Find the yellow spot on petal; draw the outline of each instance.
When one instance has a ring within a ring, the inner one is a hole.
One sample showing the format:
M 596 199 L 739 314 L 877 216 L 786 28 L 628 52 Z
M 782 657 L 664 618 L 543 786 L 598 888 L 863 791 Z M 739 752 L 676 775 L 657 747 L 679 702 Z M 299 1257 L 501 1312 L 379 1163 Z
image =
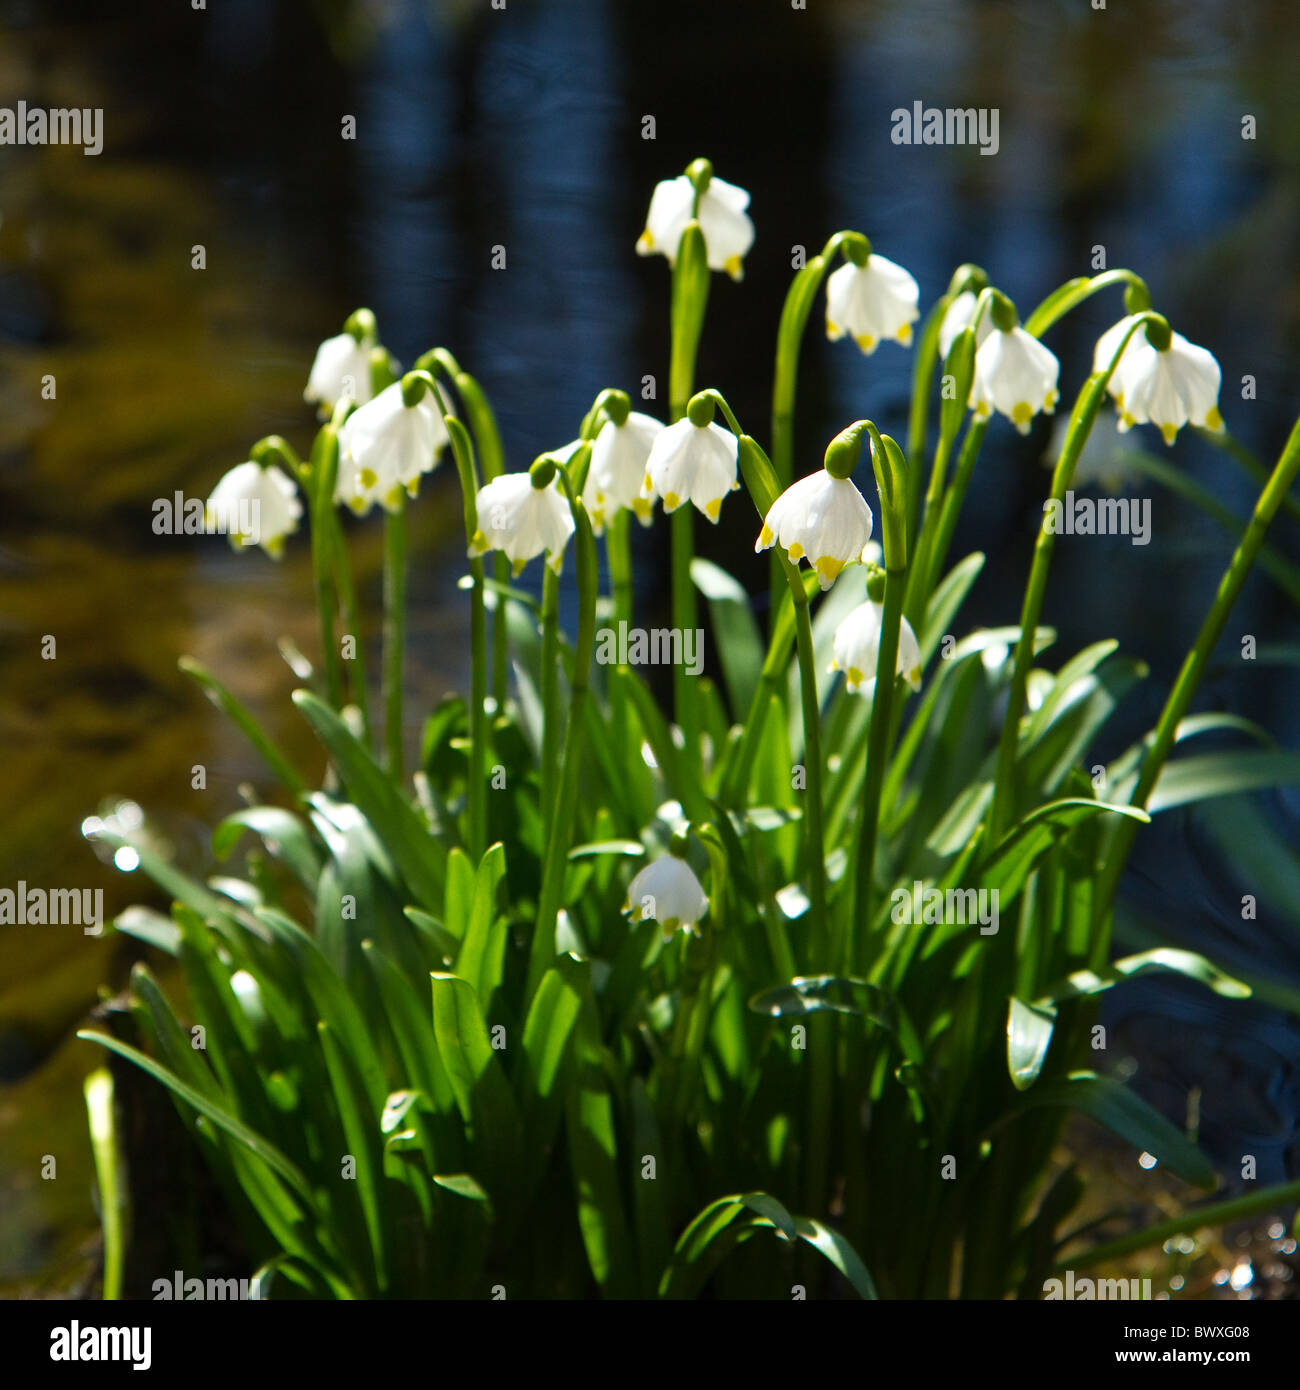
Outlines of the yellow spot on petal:
M 843 330 L 828 317 L 826 321 L 826 329 L 828 338 L 833 340 L 843 336 Z
M 864 334 L 855 336 L 855 341 L 858 347 L 865 353 L 869 353 L 873 351 L 876 345 L 876 339 L 869 335 Z
M 411 479 L 406 485 L 406 492 L 412 499 L 418 496 L 419 481 L 417 477 Z
M 761 528 L 758 546 L 760 550 L 771 546 L 774 540 L 774 533 L 768 525 L 764 523 Z
M 284 537 L 276 537 L 268 541 L 265 548 L 267 552 L 272 558 L 277 560 L 281 558 L 284 550 Z
M 359 479 L 362 486 L 367 489 L 373 488 L 378 483 L 378 476 L 374 471 L 368 468 L 362 468 L 359 473 Z
M 847 673 L 847 683 L 852 686 L 859 686 L 863 683 L 865 678 L 863 672 L 858 668 L 854 667 L 850 667 Z
M 653 505 L 649 499 L 637 497 L 632 504 L 632 509 L 640 521 L 644 524 L 648 524 L 652 517 Z
M 909 686 L 914 690 L 919 690 L 921 683 L 921 670 L 919 666 L 905 673 L 905 678 Z
M 716 522 L 720 514 L 721 498 L 717 498 L 706 502 L 704 509 L 706 515 L 711 521 Z
M 649 254 L 654 248 L 654 239 L 650 231 L 647 227 L 640 235 L 636 244 L 636 248 L 639 254 Z
M 490 548 L 486 537 L 482 530 L 478 528 L 475 532 L 471 540 L 470 545 L 471 552 L 477 554 L 481 554 L 485 552 Z
M 1121 413 L 1118 429 L 1121 432 L 1125 432 L 1130 429 L 1137 423 L 1135 417 L 1126 412 Z
M 1121 412 L 1123 411 L 1124 403 L 1124 395 L 1122 391 L 1113 393 L 1114 399 L 1117 410 Z
M 364 514 L 366 507 L 366 498 L 359 496 L 355 496 L 350 499 L 348 504 L 355 514 L 360 515 Z
M 804 556 L 805 552 L 801 543 L 795 542 L 788 547 L 788 554 L 791 561 L 797 562 Z
M 643 481 L 643 488 L 645 492 L 652 493 L 654 489 L 653 482 L 651 476 L 647 471 L 644 476 Z
M 1176 426 L 1167 423 L 1160 426 L 1162 436 L 1166 445 L 1172 445 L 1175 441 L 1178 431 Z
M 1216 405 L 1206 414 L 1205 421 L 1206 427 L 1212 430 L 1218 431 L 1223 429 L 1224 423 L 1219 409 Z
M 515 559 L 512 564 L 512 575 L 517 578 L 523 571 L 527 562 L 522 559 Z
M 824 587 L 828 587 L 844 567 L 843 562 L 831 556 L 821 556 L 816 563 L 816 569 Z
M 910 323 L 906 323 L 901 325 L 897 333 L 897 340 L 904 346 L 910 345 L 912 338 L 912 328 Z
M 675 931 L 681 926 L 681 920 L 677 917 L 672 917 L 662 923 L 665 939 L 670 939 Z
M 975 407 L 975 414 L 977 418 L 983 420 L 988 419 L 991 413 L 991 409 L 986 401 L 980 400 Z
M 728 257 L 724 264 L 724 268 L 727 274 L 735 281 L 740 281 L 743 277 L 743 265 L 742 258 L 738 255 L 733 255 Z
M 1027 427 L 1033 416 L 1033 409 L 1027 402 L 1019 402 L 1013 408 L 1011 414 L 1011 421 L 1019 428 Z
M 667 492 L 663 498 L 664 506 L 667 511 L 671 511 L 677 508 L 680 504 L 680 500 L 676 493 L 672 492 Z

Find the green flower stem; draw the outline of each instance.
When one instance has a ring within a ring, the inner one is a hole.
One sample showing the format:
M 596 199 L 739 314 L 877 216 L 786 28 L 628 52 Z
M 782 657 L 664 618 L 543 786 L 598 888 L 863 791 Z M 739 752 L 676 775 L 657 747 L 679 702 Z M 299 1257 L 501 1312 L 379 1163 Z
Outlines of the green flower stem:
M 925 574 L 915 578 L 914 616 L 910 615 L 914 625 L 924 619 L 929 600 L 938 581 L 942 576 L 952 539 L 989 421 L 972 418 L 965 434 L 955 473 L 944 494 L 935 528 L 929 539 L 924 556 Z
M 823 760 L 820 735 L 821 710 L 817 688 L 815 658 L 808 597 L 798 568 L 782 551 L 780 556 L 795 607 L 797 648 L 800 676 L 805 768 L 807 772 L 807 787 L 804 799 L 804 846 L 811 904 L 811 932 L 815 957 L 824 960 L 829 947 L 826 906 L 825 849 L 823 819 Z
M 419 358 L 415 368 L 430 371 L 438 367 L 454 386 L 465 410 L 485 482 L 493 480 L 505 471 L 504 452 L 499 430 L 489 399 L 476 379 L 462 368 L 451 352 L 438 346 Z M 508 629 L 505 598 L 498 589 L 495 599 L 493 626 L 492 690 L 496 710 L 499 714 L 505 707 L 508 677 Z M 493 559 L 493 577 L 499 585 L 507 586 L 511 579 L 509 560 L 499 552 Z
M 920 534 L 912 554 L 912 565 L 904 613 L 914 625 L 920 621 L 934 581 L 932 556 L 936 542 L 936 533 L 942 523 L 942 504 L 946 500 L 947 468 L 958 431 L 966 414 L 974 368 L 976 334 L 968 327 L 955 338 L 944 365 L 945 382 L 952 379 L 954 390 L 942 400 L 940 433 L 933 459 Z M 920 469 L 909 469 L 909 524 L 911 517 L 910 486 L 914 478 L 919 479 Z M 987 289 L 981 292 L 976 319 L 991 292 Z M 964 453 L 958 463 L 973 467 L 973 458 Z
M 696 357 L 709 293 L 709 274 L 704 238 L 697 221 L 686 227 L 679 244 L 672 282 L 670 385 L 670 421 L 682 419 L 693 390 Z M 671 596 L 673 625 L 682 635 L 698 627 L 694 585 L 690 573 L 694 553 L 692 504 L 685 502 L 671 515 Z M 688 780 L 685 792 L 690 814 L 701 810 L 697 794 L 701 753 L 695 679 L 679 662 L 673 670 L 675 715 L 684 739 L 683 767 Z
M 343 683 L 341 661 L 335 635 L 336 596 L 333 579 L 334 574 L 332 532 L 334 497 L 339 457 L 338 427 L 347 409 L 335 410 L 334 418 L 318 430 L 311 452 L 309 487 L 311 522 L 311 548 L 314 583 L 321 633 L 328 701 L 335 711 L 341 710 L 343 703 Z
M 339 608 L 347 631 L 356 637 L 350 685 L 354 702 L 360 712 L 364 737 L 369 742 L 372 732 L 365 651 L 365 644 L 362 638 L 362 623 L 343 529 L 337 508 L 330 508 L 329 524 L 335 583 L 337 587 Z
M 1186 657 L 1158 721 L 1149 751 L 1143 759 L 1138 782 L 1128 802 L 1144 810 L 1175 741 L 1178 726 L 1185 716 L 1247 576 L 1260 551 L 1269 527 L 1300 469 L 1300 424 L 1298 420 L 1257 502 L 1243 538 L 1234 553 L 1195 642 Z M 1098 923 L 1109 910 L 1139 823 L 1124 816 L 1117 827 L 1094 898 L 1094 923 Z M 1097 943 L 1100 961 L 1104 962 L 1109 948 L 1108 931 Z
M 794 277 L 786 296 L 778 330 L 775 360 L 771 423 L 772 463 L 781 492 L 793 482 L 794 423 L 799 359 L 804 335 L 813 304 L 832 260 L 847 238 L 858 234 L 841 230 L 830 237 L 821 252 L 806 263 Z
M 577 794 L 578 773 L 583 751 L 583 727 L 595 638 L 595 614 L 599 583 L 599 566 L 591 525 L 578 490 L 563 467 L 559 474 L 568 496 L 575 524 L 574 542 L 579 600 L 579 613 L 567 731 L 554 813 L 550 820 L 537 917 L 532 940 L 525 1000 L 530 1002 L 555 956 L 555 931 L 561 904 Z
M 1032 661 L 1056 536 L 1047 519 L 1061 506 L 1073 480 L 1075 468 L 1105 396 L 1107 384 L 1134 333 L 1142 329 L 1147 322 L 1165 323 L 1159 316 L 1147 311 L 1137 314 L 1105 370 L 1091 374 L 1075 402 L 1063 449 L 1053 474 L 1050 497 L 1057 507 L 1045 506 L 1022 607 L 1020 630 L 1006 711 L 1000 737 L 994 791 L 989 813 L 987 847 L 991 853 L 1006 829 L 1014 797 L 1014 781 L 1021 721 L 1024 712 L 1029 671 Z
M 891 739 L 899 635 L 908 577 L 906 531 L 907 463 L 893 439 L 881 436 L 873 422 L 865 421 L 882 513 L 882 542 L 886 574 L 876 674 L 868 736 L 867 763 L 863 786 L 853 891 L 848 913 L 842 915 L 833 959 L 841 963 L 842 974 L 852 974 L 858 950 L 855 940 L 859 923 L 869 928 L 874 914 L 874 867 L 878 843 L 881 795 Z
M 630 513 L 624 508 L 613 518 L 607 529 L 606 542 L 610 572 L 615 624 L 624 623 L 631 625 L 633 614 L 633 586 L 630 547 Z
M 543 711 L 542 743 L 540 773 L 542 818 L 544 823 L 550 824 L 557 792 L 556 774 L 559 758 L 561 715 L 559 704 L 559 577 L 548 561 L 544 565 L 541 611 L 541 696 Z
M 405 498 L 404 494 L 396 511 L 385 511 L 383 583 L 384 625 L 383 669 L 382 675 L 386 746 L 386 766 L 390 775 L 399 783 L 403 780 L 403 700 L 407 572 Z
M 924 454 L 928 429 L 929 395 L 939 351 L 939 330 L 954 296 L 951 292 L 936 301 L 925 321 L 918 339 L 914 363 L 912 392 L 909 415 L 907 457 L 912 460 L 920 460 Z M 907 508 L 909 546 L 915 555 L 920 512 L 922 474 L 920 468 L 909 469 Z
M 1144 280 L 1129 269 L 1119 268 L 1090 277 L 1079 277 L 1065 283 L 1046 297 L 1024 322 L 1025 331 L 1035 337 L 1039 337 L 1064 316 L 1093 295 L 1111 286 L 1122 285 L 1127 287 L 1126 310 L 1136 313 L 1146 309 L 1150 306 L 1150 296 Z
M 469 711 L 470 754 L 467 782 L 468 845 L 473 864 L 480 863 L 487 847 L 486 806 L 487 789 L 486 667 L 486 614 L 484 592 L 484 568 L 481 556 L 469 559 L 471 579 L 471 688 Z M 449 434 L 462 490 L 467 543 L 478 531 L 477 504 L 478 480 L 472 441 L 466 428 L 457 418 L 447 414 L 439 392 L 437 398 L 444 411 L 444 422 Z
M 882 787 L 886 770 L 892 727 L 892 709 L 897 681 L 895 673 L 907 576 L 906 568 L 887 568 L 877 669 L 869 729 L 866 774 L 864 781 L 857 853 L 856 878 L 852 909 L 846 920 L 843 944 L 839 953 L 842 974 L 854 974 L 854 959 L 859 953 L 855 938 L 858 924 L 869 930 L 874 911 L 874 867 L 878 842 Z

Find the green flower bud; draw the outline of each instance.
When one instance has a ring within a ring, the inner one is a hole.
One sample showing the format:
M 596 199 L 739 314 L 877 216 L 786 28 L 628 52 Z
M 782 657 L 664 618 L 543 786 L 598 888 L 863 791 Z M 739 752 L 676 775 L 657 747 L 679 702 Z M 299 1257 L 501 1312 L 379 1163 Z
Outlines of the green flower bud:
M 1124 297 L 1125 310 L 1129 314 L 1136 314 L 1149 310 L 1151 306 L 1151 298 L 1149 290 L 1145 282 L 1135 277 L 1134 281 L 1127 286 Z
M 868 568 L 866 591 L 869 600 L 874 603 L 883 603 L 886 586 L 886 573 L 879 565 L 871 564 Z
M 706 427 L 714 421 L 716 410 L 716 404 L 709 392 L 699 392 L 690 399 L 687 408 L 687 415 L 693 425 L 700 428 Z
M 827 447 L 824 457 L 824 468 L 831 476 L 841 480 L 850 479 L 856 467 L 861 450 L 861 441 L 866 428 L 866 421 L 856 421 L 836 436 Z
M 1158 352 L 1167 352 L 1171 345 L 1171 337 L 1172 331 L 1166 319 L 1161 316 L 1146 320 L 1144 327 L 1147 340 Z
M 378 335 L 376 318 L 372 311 L 367 308 L 359 308 L 350 315 L 344 325 L 343 331 L 349 334 L 360 344 L 375 340 Z
M 871 243 L 865 235 L 855 232 L 845 234 L 842 244 L 843 253 L 846 259 L 859 268 L 864 268 L 871 254 Z
M 530 480 L 533 488 L 540 491 L 550 486 L 556 476 L 557 464 L 553 456 L 546 454 L 542 454 L 532 464 L 529 471 Z
M 994 290 L 990 304 L 989 311 L 994 327 L 1002 332 L 1010 332 L 1019 324 L 1019 318 L 1014 304 L 1003 292 Z
M 686 167 L 685 174 L 690 180 L 696 191 L 697 195 L 702 195 L 707 189 L 713 175 L 713 167 L 710 160 L 701 157 L 694 160 Z
M 617 427 L 623 426 L 626 422 L 631 409 L 631 403 L 627 394 L 620 390 L 611 390 L 606 394 L 605 405 L 605 412 Z

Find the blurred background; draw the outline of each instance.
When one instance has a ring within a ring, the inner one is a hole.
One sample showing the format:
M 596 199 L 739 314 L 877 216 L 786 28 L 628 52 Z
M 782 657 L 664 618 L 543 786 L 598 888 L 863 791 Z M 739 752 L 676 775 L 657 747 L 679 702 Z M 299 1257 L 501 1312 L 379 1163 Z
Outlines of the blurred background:
M 103 888 L 108 915 L 149 889 L 95 856 L 78 826 L 127 798 L 179 862 L 210 873 L 209 832 L 261 770 L 231 727 L 175 669 L 184 652 L 216 671 L 311 766 L 315 745 L 286 698 L 297 681 L 276 648 L 281 635 L 315 652 L 305 535 L 278 566 L 212 537 L 154 535 L 154 499 L 203 496 L 256 438 L 278 431 L 305 450 L 313 422 L 300 397 L 315 346 L 361 303 L 375 309 L 384 341 L 404 364 L 440 342 L 480 379 L 495 404 L 512 468 L 572 438 L 597 391 L 654 377 L 667 390 L 668 266 L 633 254 L 653 185 L 701 154 L 750 193 L 758 237 L 740 286 L 715 276 L 697 380 L 724 391 L 750 433 L 767 440 L 773 340 L 796 246 L 812 255 L 835 229 L 857 228 L 918 278 L 926 308 L 961 261 L 979 262 L 1026 313 L 1061 280 L 1094 270 L 1094 248 L 1144 275 L 1174 327 L 1219 357 L 1227 426 L 1271 465 L 1300 406 L 1300 14 L 1289 0 L 1130 0 L 1097 10 L 1086 0 L 809 0 L 665 0 L 247 0 L 31 0 L 0 3 L 0 105 L 102 107 L 104 149 L 0 147 L 0 886 Z M 1169 814 L 1143 834 L 1125 888 L 1131 941 L 1173 940 L 1276 984 L 1278 993 L 1237 1005 L 1178 983 L 1136 984 L 1107 997 L 1112 1056 L 1178 1122 L 1194 1103 L 1203 1144 L 1229 1177 L 1252 1152 L 1263 1182 L 1300 1174 L 1300 1024 L 1274 1005 L 1300 981 L 1300 797 L 1283 791 Z M 71 1036 L 104 985 L 124 984 L 133 948 L 61 927 L 0 928 L 0 1293 L 47 1294 L 75 1288 L 94 1252 L 93 1186 L 79 1079 L 99 1056 Z M 1153 541 L 1061 538 L 1044 616 L 1061 634 L 1050 665 L 1106 634 L 1152 667 L 1095 752 L 1103 762 L 1151 725 L 1232 550 L 1229 534 L 1175 495 L 1140 482 L 1152 502 Z M 963 623 L 1013 622 L 1046 489 L 1050 420 L 1023 441 L 1001 420 L 990 431 L 953 552 L 989 556 Z M 464 674 L 463 536 L 456 482 L 443 469 L 412 510 L 410 725 Z M 1289 747 L 1300 746 L 1296 608 L 1266 575 L 1252 576 L 1199 705 L 1249 714 Z M 818 299 L 801 368 L 797 472 L 813 469 L 829 436 L 860 415 L 903 438 L 913 356 L 890 343 L 868 358 L 822 337 Z M 914 104 L 999 108 L 1000 150 L 892 145 L 890 111 Z M 1066 410 L 1088 369 L 1094 340 L 1123 311 L 1117 291 L 1094 299 L 1051 331 Z M 1167 457 L 1241 517 L 1255 498 L 1248 474 L 1188 434 Z M 749 509 L 734 503 L 699 546 L 763 592 Z M 666 621 L 666 527 L 637 537 L 643 620 Z M 380 522 L 349 523 L 363 584 L 377 597 Z M 1278 523 L 1275 545 L 1300 560 L 1294 526 Z M 1237 654 L 1247 632 L 1267 653 L 1251 664 Z M 1258 894 L 1258 918 L 1242 921 L 1242 894 Z M 191 790 L 193 764 L 207 766 L 207 790 Z

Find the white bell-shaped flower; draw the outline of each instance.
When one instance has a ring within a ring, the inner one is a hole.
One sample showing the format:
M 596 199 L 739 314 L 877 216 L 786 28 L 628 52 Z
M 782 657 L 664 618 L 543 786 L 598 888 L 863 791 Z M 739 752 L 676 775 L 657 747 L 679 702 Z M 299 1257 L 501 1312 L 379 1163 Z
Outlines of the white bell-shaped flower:
M 869 505 L 850 479 L 835 477 L 824 468 L 794 483 L 777 498 L 767 513 L 754 548 L 757 553 L 779 543 L 794 563 L 806 558 L 817 573 L 823 590 L 828 589 L 845 565 L 859 561 L 872 533 L 873 519 Z
M 650 523 L 653 502 L 643 494 L 643 482 L 651 449 L 666 427 L 661 422 L 643 413 L 629 412 L 621 424 L 607 418 L 593 443 L 590 463 L 582 497 L 596 534 L 601 534 L 607 520 L 624 508 L 632 509 L 644 526 Z
M 709 268 L 714 271 L 726 271 L 734 281 L 743 279 L 743 261 L 755 239 L 754 226 L 746 211 L 750 201 L 748 191 L 709 174 L 699 197 L 697 217 L 705 243 Z M 696 193 L 695 185 L 690 176 L 684 174 L 676 178 L 659 182 L 655 188 L 647 215 L 645 228 L 637 242 L 637 253 L 643 255 L 662 254 L 674 265 L 683 232 L 692 219 Z
M 348 416 L 339 433 L 339 460 L 335 500 L 362 515 L 378 500 L 390 512 L 399 509 L 404 492 L 416 496 L 420 474 L 432 471 L 450 440 L 440 411 L 431 393 L 424 394 L 414 405 L 406 405 L 400 380 Z
M 1119 430 L 1124 433 L 1135 424 L 1154 423 L 1170 446 L 1185 423 L 1221 431 L 1223 423 L 1218 404 L 1222 372 L 1213 354 L 1171 330 L 1168 347 L 1161 351 L 1153 345 L 1141 327 L 1130 338 L 1107 386 L 1119 415 Z M 1136 316 L 1129 315 L 1114 325 L 1097 341 L 1094 357 L 1094 371 L 1106 369 Z
M 951 301 L 940 326 L 938 338 L 940 360 L 946 360 L 954 340 L 962 330 L 970 326 L 974 319 L 978 305 L 978 297 L 972 290 L 964 290 Z M 981 319 L 975 336 L 977 350 L 984 342 L 994 327 L 987 311 Z
M 501 475 L 488 483 L 478 492 L 476 501 L 478 526 L 469 548 L 469 555 L 477 556 L 494 549 L 500 549 L 512 563 L 514 573 L 518 575 L 529 560 L 544 552 L 551 567 L 558 573 L 562 567 L 564 550 L 575 529 L 571 509 L 554 476 L 543 486 L 538 487 L 531 472 Z
M 828 277 L 826 297 L 826 328 L 828 339 L 835 340 L 849 333 L 863 353 L 871 354 L 881 341 L 889 339 L 906 346 L 912 341 L 912 324 L 919 316 L 919 287 L 913 276 L 902 267 L 871 251 L 862 267 L 849 260 Z
M 977 350 L 969 402 L 978 419 L 988 419 L 995 410 L 1007 417 L 1021 434 L 1028 434 L 1032 418 L 1040 412 L 1053 413 L 1058 396 L 1059 362 L 1052 352 L 1018 325 L 1004 331 L 995 325 L 987 338 Z
M 370 350 L 375 345 L 369 340 L 359 341 L 348 331 L 322 341 L 318 348 L 304 393 L 304 399 L 319 406 L 322 414 L 329 415 L 341 399 L 350 399 L 360 406 L 371 400 Z
M 707 913 L 709 902 L 701 884 L 686 860 L 670 853 L 661 857 L 639 872 L 631 881 L 623 911 L 630 914 L 634 922 L 650 918 L 659 922 L 666 938 L 670 938 L 678 928 L 689 930 Z
M 206 531 L 228 535 L 234 549 L 259 544 L 271 558 L 280 558 L 286 536 L 297 530 L 302 508 L 296 484 L 285 472 L 275 465 L 265 467 L 253 461 L 238 464 L 220 479 L 205 504 L 204 523 Z
M 884 606 L 869 599 L 848 614 L 837 627 L 833 637 L 833 659 L 830 670 L 844 671 L 848 692 L 873 690 L 879 658 L 879 648 Z M 921 654 L 914 631 L 906 618 L 901 618 L 895 671 L 914 690 L 919 689 L 921 678 Z
M 662 499 L 665 512 L 670 513 L 686 502 L 692 502 L 711 522 L 718 522 L 722 500 L 728 492 L 738 487 L 738 440 L 734 434 L 712 422 L 696 425 L 688 416 L 658 433 L 647 457 L 641 495 L 647 500 Z

